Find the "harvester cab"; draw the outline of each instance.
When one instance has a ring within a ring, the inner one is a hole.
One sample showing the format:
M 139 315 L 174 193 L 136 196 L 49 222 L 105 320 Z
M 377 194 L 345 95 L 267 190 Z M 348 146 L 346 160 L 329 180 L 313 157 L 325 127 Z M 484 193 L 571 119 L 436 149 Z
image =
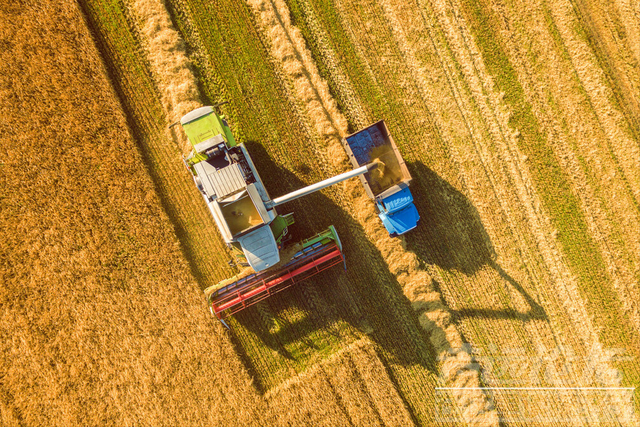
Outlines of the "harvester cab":
M 300 281 L 332 266 L 344 262 L 340 240 L 333 226 L 315 236 L 287 247 L 283 244 L 288 236 L 288 227 L 294 223 L 293 214 L 278 215 L 277 206 L 347 179 L 369 172 L 378 165 L 374 162 L 274 199 L 270 198 L 245 146 L 236 142 L 224 117 L 218 114 L 212 106 L 198 108 L 183 116 L 180 122 L 193 148 L 184 161 L 205 201 L 224 240 L 235 254 L 236 264 L 247 267 L 237 275 L 204 290 L 213 314 L 220 320 Z
M 226 121 L 214 111 L 213 107 L 202 107 L 183 116 L 180 122 L 194 149 L 185 160 L 197 186 L 203 196 L 225 242 L 238 250 L 238 257 L 255 270 L 260 271 L 275 265 L 279 261 L 278 240 L 282 240 L 284 227 L 277 227 L 278 236 L 274 235 L 274 230 L 269 226 L 278 216 L 274 209 L 267 208 L 266 204 L 270 199 L 254 166 L 245 147 L 241 144 L 237 144 Z

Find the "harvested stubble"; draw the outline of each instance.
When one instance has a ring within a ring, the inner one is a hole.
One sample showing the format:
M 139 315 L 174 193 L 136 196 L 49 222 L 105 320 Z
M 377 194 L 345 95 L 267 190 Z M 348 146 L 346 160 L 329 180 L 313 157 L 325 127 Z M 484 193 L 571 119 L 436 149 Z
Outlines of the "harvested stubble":
M 532 177 L 557 229 L 552 236 L 559 242 L 566 263 L 577 277 L 572 282 L 584 302 L 583 307 L 566 312 L 580 327 L 578 337 L 590 337 L 595 349 L 602 345 L 624 349 L 636 359 L 638 352 L 638 329 L 631 326 L 638 323 L 637 307 L 628 301 L 637 301 L 637 287 L 627 285 L 638 280 L 637 228 L 627 221 L 637 222 L 639 211 L 634 196 L 638 166 L 625 167 L 623 163 L 637 160 L 637 141 L 630 143 L 623 117 L 629 116 L 628 105 L 616 105 L 610 84 L 614 87 L 620 83 L 605 78 L 592 52 L 582 38 L 582 30 L 574 14 L 575 10 L 564 1 L 533 8 L 518 4 L 491 8 L 498 16 L 466 6 L 475 31 L 483 41 L 480 47 L 493 53 L 487 56 L 489 69 L 495 73 L 497 82 L 511 90 L 512 96 L 506 98 L 514 108 L 514 121 L 525 129 L 520 147 L 530 158 Z M 610 385 L 637 384 L 639 376 L 637 364 L 613 361 L 609 364 L 621 370 L 624 378 L 608 375 Z M 485 24 L 500 28 L 499 23 L 512 20 L 514 16 L 525 16 L 527 24 L 512 26 L 489 47 L 485 36 L 494 30 Z M 528 113 L 519 106 L 529 101 L 531 108 Z M 545 147 L 543 134 L 550 135 L 551 142 Z M 608 359 L 604 352 L 596 352 L 596 358 Z M 520 40 L 534 41 L 524 49 Z M 482 13 L 484 24 L 480 24 L 477 13 Z M 538 70 L 545 78 L 535 75 L 531 70 Z M 629 409 L 628 402 L 622 402 L 621 408 Z
M 400 1 L 358 2 L 345 3 L 338 1 L 327 6 L 323 1 L 297 10 L 320 12 L 324 21 L 308 24 L 307 29 L 329 27 L 334 49 L 341 56 L 341 75 L 331 85 L 343 105 L 349 105 L 345 98 L 355 91 L 359 99 L 372 101 L 364 107 L 389 120 L 401 149 L 411 154 L 406 159 L 426 164 L 451 182 L 458 191 L 421 167 L 412 186 L 422 189 L 423 199 L 416 202 L 430 229 L 414 240 L 411 235 L 406 238 L 430 264 L 448 303 L 460 316 L 466 337 L 479 346 L 519 346 L 533 358 L 541 357 L 559 341 L 578 352 L 579 356 L 563 355 L 564 361 L 557 361 L 576 376 L 566 378 L 552 377 L 553 382 L 601 381 L 612 386 L 620 385 L 620 379 L 613 376 L 611 359 L 599 344 L 600 340 L 590 323 L 579 281 L 562 256 L 563 247 L 558 244 L 535 187 L 537 175 L 528 176 L 526 158 L 519 150 L 519 132 L 509 126 L 509 109 L 486 76 L 481 56 L 457 10 L 465 10 L 448 2 L 424 2 L 419 6 Z M 617 402 L 618 421 L 631 422 L 628 403 Z M 478 219 L 465 215 L 474 211 L 455 200 L 467 196 L 481 214 Z M 551 321 L 540 321 L 540 307 L 527 291 L 539 296 Z M 509 399 L 496 394 L 499 409 L 509 416 Z M 341 93 L 340 87 L 346 73 L 355 87 Z M 596 377 L 582 377 L 581 369 L 595 369 Z M 578 411 L 584 406 L 567 401 L 566 410 L 573 408 Z M 310 13 L 296 16 L 297 22 L 307 23 Z M 307 31 L 313 39 L 308 44 L 321 50 L 311 31 Z M 635 369 L 627 363 L 624 370 L 633 377 Z M 630 340 L 617 341 L 632 352 Z M 515 279 L 498 265 L 503 262 Z M 499 22 L 515 22 L 518 18 L 510 17 Z M 501 304 L 515 309 L 501 311 Z M 489 257 L 486 246 L 496 252 Z M 396 45 L 384 43 L 395 38 Z M 479 228 L 472 224 L 482 218 Z M 383 94 L 377 98 L 372 95 L 379 91 Z M 531 226 L 531 233 L 521 232 Z M 412 117 L 418 111 L 422 117 Z M 614 402 L 616 396 L 606 396 Z
M 411 302 L 423 328 L 429 335 L 438 355 L 443 359 L 442 370 L 445 383 L 452 387 L 480 387 L 478 371 L 469 368 L 473 357 L 462 347 L 462 338 L 452 322 L 446 306 L 441 303 L 440 297 L 427 272 L 422 270 L 415 255 L 406 251 L 398 241 L 390 238 L 376 216 L 372 203 L 366 197 L 358 182 L 353 181 L 345 184 L 345 191 L 341 197 L 344 206 L 357 217 L 402 287 L 404 294 Z M 335 169 L 346 169 L 344 153 L 337 157 L 335 151 L 339 144 L 337 138 L 346 135 L 346 120 L 335 108 L 336 104 L 329 92 L 326 82 L 320 78 L 318 71 L 305 44 L 299 29 L 291 25 L 288 6 L 282 1 L 270 2 L 259 0 L 248 2 L 255 8 L 264 32 L 270 38 L 272 55 L 282 62 L 285 77 L 291 81 L 303 103 L 306 116 L 320 135 L 320 142 L 326 151 L 320 155 L 333 162 Z M 487 396 L 480 390 L 464 390 L 454 394 L 465 421 L 477 425 L 497 425 L 497 414 Z M 389 166 L 373 173 L 381 186 L 394 179 L 395 168 L 388 160 Z M 381 153 L 372 153 L 372 157 L 380 157 Z
M 527 8 L 526 12 L 518 8 L 500 7 L 500 15 L 527 14 L 530 26 L 513 28 L 504 46 L 505 53 L 513 58 L 514 70 L 527 87 L 527 98 L 531 103 L 533 112 L 543 131 L 554 136 L 553 150 L 584 211 L 584 227 L 599 253 L 593 253 L 594 262 L 601 261 L 611 277 L 611 281 L 625 312 L 640 329 L 640 296 L 638 288 L 630 284 L 640 281 L 640 231 L 636 225 L 640 220 L 640 207 L 638 203 L 640 176 L 640 167 L 638 163 L 640 146 L 633 134 L 634 123 L 623 116 L 637 116 L 638 110 L 629 104 L 627 109 L 616 108 L 615 91 L 616 80 L 608 79 L 598 65 L 597 56 L 574 29 L 579 28 L 579 21 L 566 4 L 559 3 L 550 8 Z M 529 70 L 534 66 L 542 69 L 550 77 L 548 83 L 542 84 Z M 531 32 L 536 33 L 535 42 L 527 49 L 530 53 L 514 46 L 520 40 L 531 37 Z M 529 59 L 534 55 L 545 59 L 539 62 Z M 640 84 L 637 76 L 628 84 Z M 549 99 L 546 103 L 539 99 Z
M 214 324 L 207 312 L 200 292 L 181 253 L 173 228 L 162 208 L 136 146 L 77 4 L 71 1 L 44 1 L 30 4 L 0 6 L 2 57 L 0 110 L 2 114 L 0 144 L 3 160 L 0 173 L 3 195 L 0 204 L 0 268 L 3 284 L 0 297 L 3 313 L 0 322 L 0 401 L 3 425 L 217 425 L 233 420 L 240 424 L 271 425 L 264 400 L 258 395 L 220 326 Z
M 411 400 L 413 409 L 419 411 L 427 423 L 434 418 L 428 390 L 433 390 L 434 375 L 429 369 L 431 356 L 425 348 L 424 338 L 416 336 L 415 322 L 399 297 L 393 279 L 373 248 L 356 225 L 352 229 L 355 235 L 340 233 L 350 260 L 346 278 L 326 275 L 316 282 L 319 305 L 309 299 L 304 287 L 290 289 L 285 297 L 274 297 L 267 302 L 272 311 L 267 317 L 249 310 L 236 317 L 233 329 L 250 364 L 254 368 L 262 388 L 271 388 L 287 377 L 339 348 L 360 334 L 352 325 L 370 333 L 383 350 L 381 354 L 397 381 L 404 398 Z M 201 58 L 208 55 L 217 61 L 203 61 L 198 71 L 213 81 L 238 82 L 226 88 L 243 110 L 243 115 L 237 117 L 237 128 L 244 138 L 260 142 L 276 161 L 295 171 L 307 169 L 305 179 L 313 177 L 317 180 L 324 178 L 318 168 L 333 170 L 325 159 L 324 138 L 319 145 L 313 142 L 318 136 L 312 123 L 300 115 L 300 103 L 283 97 L 279 90 L 286 85 L 286 94 L 294 93 L 278 67 L 271 68 L 273 60 L 266 51 L 256 48 L 263 46 L 262 35 L 254 31 L 253 23 L 247 21 L 246 7 L 231 2 L 216 10 L 209 3 L 189 2 L 188 7 L 177 1 L 176 10 L 177 21 L 195 56 Z M 312 195 L 302 203 L 293 202 L 299 226 L 308 233 L 331 224 L 353 224 L 353 220 L 340 213 L 331 200 L 319 195 Z M 257 165 L 270 192 L 274 188 L 281 192 L 300 180 L 292 173 L 271 167 L 268 162 Z M 255 322 L 259 317 L 271 325 L 270 317 L 282 326 L 265 328 L 280 331 L 274 335 L 264 335 L 265 325 Z M 237 69 L 260 70 L 259 77 L 236 73 Z M 260 150 L 251 146 L 252 156 L 260 162 Z M 343 158 L 344 152 L 336 138 L 334 147 Z M 249 88 L 257 96 L 248 98 L 242 94 Z M 256 111 L 256 103 L 264 104 Z M 313 152 L 322 151 L 321 158 Z

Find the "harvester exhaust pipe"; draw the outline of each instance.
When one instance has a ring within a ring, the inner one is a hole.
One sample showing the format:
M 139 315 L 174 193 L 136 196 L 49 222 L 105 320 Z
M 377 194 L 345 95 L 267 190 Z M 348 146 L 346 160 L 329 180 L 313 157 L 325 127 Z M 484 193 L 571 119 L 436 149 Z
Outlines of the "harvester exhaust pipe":
M 380 166 L 382 163 L 378 161 L 375 161 L 359 168 L 346 172 L 311 185 L 277 198 L 266 204 L 269 208 L 277 206 L 296 199 L 307 195 L 332 185 L 363 174 Z

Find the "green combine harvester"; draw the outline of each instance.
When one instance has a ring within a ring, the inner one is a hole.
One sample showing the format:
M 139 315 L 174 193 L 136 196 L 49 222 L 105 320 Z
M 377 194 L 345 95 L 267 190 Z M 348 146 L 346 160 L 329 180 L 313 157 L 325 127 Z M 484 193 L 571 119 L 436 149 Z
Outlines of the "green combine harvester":
M 218 114 L 213 106 L 199 108 L 183 116 L 180 122 L 194 150 L 184 160 L 215 221 L 224 240 L 234 253 L 238 265 L 247 267 L 242 273 L 204 290 L 212 313 L 224 323 L 224 318 L 264 299 L 288 287 L 335 265 L 344 263 L 341 242 L 333 226 L 304 241 L 287 245 L 288 229 L 294 222 L 293 214 L 278 215 L 277 206 L 353 177 L 364 174 L 378 166 L 375 162 L 306 187 L 275 199 L 270 198 L 245 146 L 236 142 L 224 117 Z

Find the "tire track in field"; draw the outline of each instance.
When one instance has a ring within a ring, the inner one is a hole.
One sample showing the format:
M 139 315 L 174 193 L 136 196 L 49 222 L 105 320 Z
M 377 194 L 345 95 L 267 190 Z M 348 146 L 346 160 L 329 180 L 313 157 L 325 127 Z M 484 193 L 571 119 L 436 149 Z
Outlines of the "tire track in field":
M 615 96 L 609 100 L 620 109 L 625 119 L 626 130 L 637 141 L 640 137 L 640 90 L 640 63 L 633 53 L 633 45 L 638 42 L 627 35 L 625 28 L 625 16 L 611 0 L 600 2 L 596 2 L 588 0 L 571 0 L 572 7 L 582 28 L 579 33 L 580 38 L 587 42 L 598 61 L 598 65 L 607 77 L 606 82 Z
M 608 136 L 598 132 L 600 122 L 594 112 L 584 111 L 584 102 L 576 77 L 572 79 L 574 66 L 570 63 L 568 71 L 565 60 L 548 47 L 555 43 L 548 32 L 543 11 L 526 6 L 527 12 L 511 11 L 503 5 L 497 8 L 506 21 L 512 21 L 510 14 L 529 17 L 527 28 L 536 35 L 522 34 L 516 29 L 504 31 L 507 49 L 528 93 L 532 94 L 528 98 L 540 123 L 550 139 L 556 142 L 553 146 L 564 169 L 570 172 L 569 177 L 584 206 L 585 219 L 607 266 L 623 308 L 637 328 L 639 324 L 638 305 L 639 298 L 637 286 L 632 286 L 639 280 L 640 266 L 640 236 L 637 224 L 640 219 L 636 204 L 625 191 L 626 186 L 610 157 L 609 149 L 600 142 Z M 540 59 L 539 64 L 532 64 L 528 54 L 518 47 L 523 45 L 525 39 L 535 40 L 539 45 L 529 43 L 530 48 Z M 538 68 L 544 63 L 546 75 L 551 76 L 544 84 L 530 70 Z M 556 98 L 554 102 L 541 102 L 550 97 Z M 633 162 L 634 154 L 627 157 Z M 587 123 L 597 120 L 592 126 Z M 587 70 L 593 65 L 586 65 Z
M 627 37 L 627 41 L 635 57 L 636 63 L 640 63 L 640 2 L 629 0 L 613 0 L 620 14 L 621 20 L 624 26 L 625 32 Z
M 482 92 L 487 91 L 491 92 L 491 84 L 485 80 L 484 83 L 486 89 L 481 86 L 476 85 L 475 90 L 475 96 L 479 99 L 482 105 L 484 97 L 490 98 L 490 102 L 486 105 L 482 106 L 484 119 L 492 128 L 493 139 L 503 140 L 513 138 L 516 134 L 507 127 L 508 113 L 503 106 L 495 106 L 500 102 L 500 97 L 493 93 L 487 96 Z M 511 147 L 506 146 L 502 148 L 501 156 L 508 158 L 513 157 L 516 161 L 511 160 L 509 173 L 517 178 L 522 164 L 521 159 L 523 156 L 516 150 L 512 153 L 511 151 L 516 148 L 514 143 Z M 411 51 L 407 49 L 406 36 L 404 42 L 401 34 L 398 43 L 403 47 L 403 52 L 409 60 L 407 62 L 410 67 L 414 65 L 413 74 L 420 74 L 421 70 L 413 64 L 414 59 Z M 524 197 L 525 201 L 532 197 L 526 193 L 532 193 L 531 181 L 527 181 L 520 177 L 519 180 L 520 197 Z M 487 164 L 491 164 L 491 156 L 486 148 L 482 148 L 482 144 L 478 147 L 478 151 L 483 159 L 483 163 Z M 415 21 L 411 22 L 406 21 L 396 26 L 396 31 L 401 33 L 403 28 L 414 29 Z M 474 75 L 473 69 L 476 65 L 466 68 L 466 77 L 472 82 L 477 79 Z M 544 330 L 538 331 L 529 327 L 530 332 L 534 336 L 538 336 L 538 342 L 544 342 L 544 339 L 540 340 L 540 334 L 544 334 Z M 551 235 L 552 231 L 548 223 L 545 231 L 540 231 L 540 226 L 538 226 L 539 234 L 546 235 Z M 548 253 L 554 253 L 548 250 L 553 250 L 557 251 L 557 245 L 546 243 Z M 540 217 L 541 212 L 536 212 L 529 209 L 529 217 Z M 488 170 L 498 170 L 502 167 L 498 164 L 485 168 Z M 468 48 L 465 46 L 466 42 L 458 40 L 458 47 L 462 46 L 463 51 Z M 471 52 L 471 58 L 480 58 L 479 52 Z M 536 206 L 539 202 L 532 203 L 530 200 L 528 204 L 530 208 Z M 482 136 L 476 136 L 476 140 L 478 144 L 483 140 Z M 386 16 L 389 22 L 394 22 L 394 16 Z M 508 212 L 514 209 L 504 206 L 503 211 Z M 569 274 L 566 266 L 563 265 L 565 276 Z M 563 263 L 558 257 L 553 263 Z M 407 13 L 400 13 L 403 19 L 407 17 Z M 465 65 L 469 65 L 473 61 L 468 59 Z M 562 276 L 556 275 L 556 281 Z M 416 40 L 412 37 L 412 44 Z M 564 300 L 570 301 L 569 297 Z M 498 199 L 505 199 L 503 196 Z M 425 89 L 423 93 L 427 92 Z
M 567 0 L 550 2 L 547 6 L 552 16 L 553 24 L 558 31 L 568 55 L 573 69 L 588 101 L 588 109 L 595 116 L 592 120 L 601 131 L 607 144 L 612 160 L 622 176 L 621 185 L 630 191 L 637 207 L 640 199 L 640 169 L 637 162 L 640 157 L 640 141 L 636 140 L 625 132 L 625 119 L 622 113 L 610 101 L 615 97 L 606 81 L 606 77 L 603 71 L 598 65 L 597 59 L 587 42 L 581 39 L 576 30 L 581 25 L 571 3 Z
M 591 356 L 595 356 L 598 361 L 599 377 L 606 380 L 611 386 L 620 386 L 620 380 L 607 362 L 609 356 L 603 351 L 596 330 L 589 320 L 589 316 L 585 306 L 580 297 L 576 281 L 560 255 L 560 248 L 552 237 L 554 232 L 547 215 L 540 209 L 541 203 L 535 193 L 531 178 L 523 161 L 524 157 L 519 151 L 514 137 L 505 137 L 504 132 L 502 136 L 494 134 L 494 140 L 500 143 L 503 157 L 508 163 L 510 167 L 510 173 L 516 186 L 521 203 L 527 210 L 527 216 L 537 238 L 547 263 L 555 273 L 559 280 L 555 283 L 560 285 L 557 289 L 561 291 L 561 300 L 567 305 L 571 307 L 568 312 L 576 326 L 589 338 L 585 343 L 585 347 L 591 350 Z M 464 31 L 467 27 L 454 12 L 450 14 L 459 21 L 455 24 L 465 40 L 464 46 L 460 46 L 454 51 L 459 52 L 469 49 L 471 58 L 478 58 L 473 67 L 477 77 L 486 82 L 484 86 L 491 88 L 492 84 L 482 64 L 480 53 L 472 43 L 472 38 L 470 34 Z M 633 414 L 626 402 L 617 402 L 619 407 L 617 413 L 623 422 L 630 422 L 633 418 Z M 503 129 L 509 129 L 508 116 L 495 114 L 494 119 L 498 120 L 499 127 Z M 498 111 L 504 109 L 504 105 L 499 105 L 494 97 L 492 104 L 488 106 L 490 110 Z M 483 96 L 481 90 L 476 90 L 475 96 L 478 100 Z M 610 395 L 610 399 L 614 402 L 618 400 L 616 395 Z M 473 82 L 473 76 L 467 76 L 467 81 Z M 485 113 L 487 120 L 493 119 Z M 454 10 L 460 9 L 454 6 Z
M 403 248 L 400 239 L 391 239 L 380 223 L 371 203 L 358 183 L 348 182 L 341 200 L 364 226 L 371 240 L 380 251 L 392 273 L 397 276 L 405 295 L 412 303 L 420 324 L 431 337 L 431 343 L 442 359 L 442 370 L 446 384 L 452 387 L 480 387 L 478 370 L 472 368 L 472 357 L 463 346 L 462 338 L 451 320 L 451 316 L 432 283 L 432 279 L 426 271 L 420 269 L 417 257 Z M 270 38 L 272 55 L 281 62 L 288 79 L 292 81 L 297 93 L 307 107 L 307 115 L 315 126 L 315 130 L 324 137 L 325 158 L 329 158 L 337 169 L 344 170 L 349 168 L 346 164 L 346 155 L 338 139 L 347 133 L 346 121 L 338 110 L 325 82 L 321 79 L 300 31 L 291 25 L 288 8 L 283 0 L 249 0 L 249 4 L 255 9 L 264 32 Z M 497 415 L 489 398 L 480 390 L 458 390 L 453 393 L 467 422 L 481 425 L 497 425 Z M 349 203 L 349 198 L 355 202 Z

